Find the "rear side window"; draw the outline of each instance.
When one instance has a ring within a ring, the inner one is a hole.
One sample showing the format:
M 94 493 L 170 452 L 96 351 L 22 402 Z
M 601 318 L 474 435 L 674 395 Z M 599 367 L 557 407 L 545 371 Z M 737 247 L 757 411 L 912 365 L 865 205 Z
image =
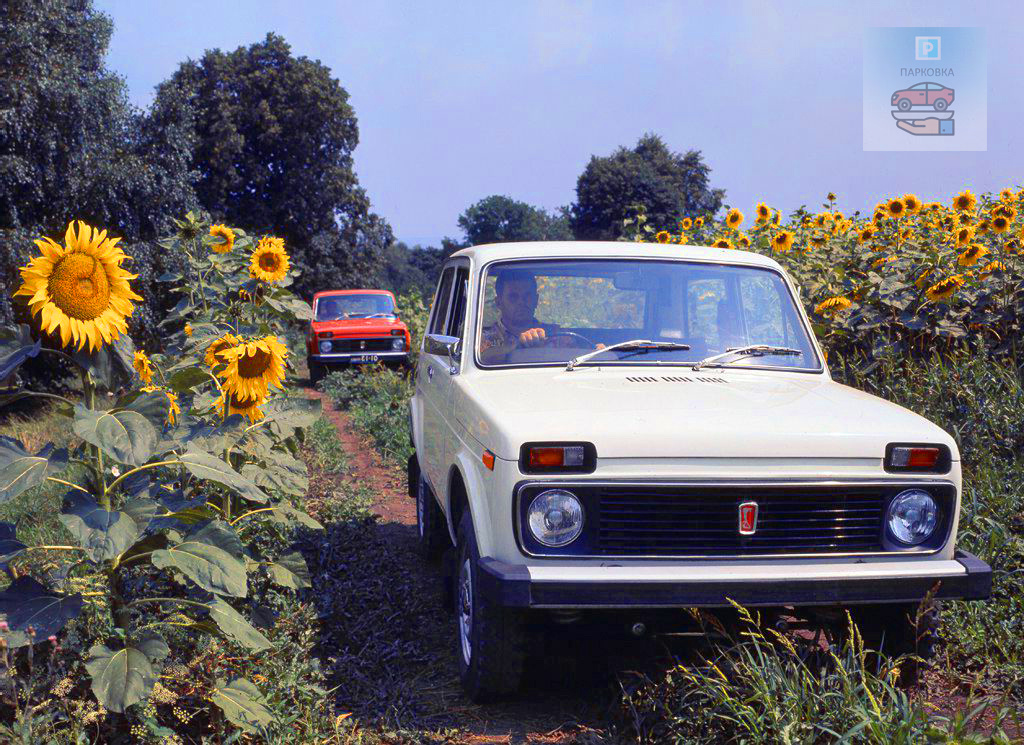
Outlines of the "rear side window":
M 466 314 L 466 305 L 468 290 L 468 283 L 469 273 L 467 268 L 458 268 L 455 280 L 454 300 L 451 315 L 448 327 L 448 335 L 462 339 Z
M 454 268 L 449 268 L 444 271 L 440 280 L 438 293 L 435 302 L 433 315 L 429 326 L 428 333 L 433 334 L 444 334 L 446 330 L 445 323 L 451 295 L 451 291 L 454 275 Z

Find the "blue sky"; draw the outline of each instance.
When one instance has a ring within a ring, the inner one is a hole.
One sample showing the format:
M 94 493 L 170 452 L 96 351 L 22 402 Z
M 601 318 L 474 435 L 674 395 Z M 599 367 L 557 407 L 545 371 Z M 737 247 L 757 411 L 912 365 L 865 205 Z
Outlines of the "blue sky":
M 653 130 L 675 150 L 700 149 L 711 167 L 713 185 L 727 189 L 727 202 L 747 212 L 761 198 L 784 210 L 819 203 L 829 189 L 839 193 L 841 210 L 867 209 L 884 196 L 913 190 L 927 200 L 944 200 L 966 185 L 979 193 L 1024 181 L 1024 150 L 1016 140 L 1024 113 L 1016 55 L 1024 7 L 1021 2 L 769 2 L 765 0 L 702 2 L 499 2 L 492 0 L 473 2 L 330 2 L 326 0 L 174 0 L 94 0 L 116 23 L 107 65 L 126 78 L 133 102 L 144 107 L 152 100 L 153 88 L 187 58 L 198 58 L 208 48 L 232 49 L 258 41 L 270 30 L 285 36 L 294 53 L 323 61 L 348 91 L 361 127 L 355 167 L 376 211 L 390 221 L 399 240 L 435 245 L 443 235 L 458 236 L 457 216 L 470 204 L 490 194 L 504 194 L 550 209 L 573 202 L 577 178 L 592 154 L 605 155 Z M 983 152 L 864 152 L 862 140 L 862 49 L 865 28 L 876 26 L 973 26 L 985 28 L 988 62 L 988 150 Z

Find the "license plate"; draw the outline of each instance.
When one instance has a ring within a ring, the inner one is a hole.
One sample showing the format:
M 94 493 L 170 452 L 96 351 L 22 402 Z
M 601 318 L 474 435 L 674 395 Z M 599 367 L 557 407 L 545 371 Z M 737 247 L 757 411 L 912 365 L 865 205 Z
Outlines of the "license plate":
M 352 362 L 357 364 L 364 363 L 375 363 L 380 361 L 379 355 L 371 354 L 361 355 L 353 356 L 351 359 Z

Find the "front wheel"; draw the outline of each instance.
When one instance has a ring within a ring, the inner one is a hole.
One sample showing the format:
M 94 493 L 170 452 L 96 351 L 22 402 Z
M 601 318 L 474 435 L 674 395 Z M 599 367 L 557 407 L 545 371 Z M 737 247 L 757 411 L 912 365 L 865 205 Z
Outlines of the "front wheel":
M 309 375 L 310 384 L 314 386 L 326 376 L 326 367 L 318 361 L 311 358 L 307 358 L 307 364 Z
M 428 561 L 436 560 L 450 543 L 445 519 L 430 488 L 421 471 L 418 476 L 416 492 L 417 526 L 417 550 L 421 557 Z
M 922 682 L 925 673 L 935 655 L 941 616 L 941 605 L 934 600 L 923 603 L 904 603 L 860 607 L 852 616 L 860 631 L 867 649 L 885 654 L 891 658 L 904 657 L 899 666 L 898 681 L 901 687 L 911 688 Z
M 940 111 L 944 111 L 947 107 L 947 101 L 944 99 L 937 99 L 933 105 L 935 110 Z
M 454 595 L 460 679 L 467 694 L 474 702 L 482 702 L 515 692 L 518 688 L 523 674 L 526 644 L 526 635 L 521 612 L 493 604 L 479 592 L 479 554 L 468 508 L 463 514 L 459 527 Z

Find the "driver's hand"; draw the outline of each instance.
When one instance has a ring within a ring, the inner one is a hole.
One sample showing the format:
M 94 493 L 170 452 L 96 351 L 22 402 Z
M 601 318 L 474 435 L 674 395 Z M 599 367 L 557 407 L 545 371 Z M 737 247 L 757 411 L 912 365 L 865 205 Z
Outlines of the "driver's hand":
M 522 332 L 519 336 L 519 346 L 528 347 L 538 346 L 544 343 L 546 339 L 546 334 L 543 328 L 533 328 Z
M 595 350 L 597 350 L 604 349 L 606 345 L 603 343 L 599 342 L 595 344 L 594 349 Z

